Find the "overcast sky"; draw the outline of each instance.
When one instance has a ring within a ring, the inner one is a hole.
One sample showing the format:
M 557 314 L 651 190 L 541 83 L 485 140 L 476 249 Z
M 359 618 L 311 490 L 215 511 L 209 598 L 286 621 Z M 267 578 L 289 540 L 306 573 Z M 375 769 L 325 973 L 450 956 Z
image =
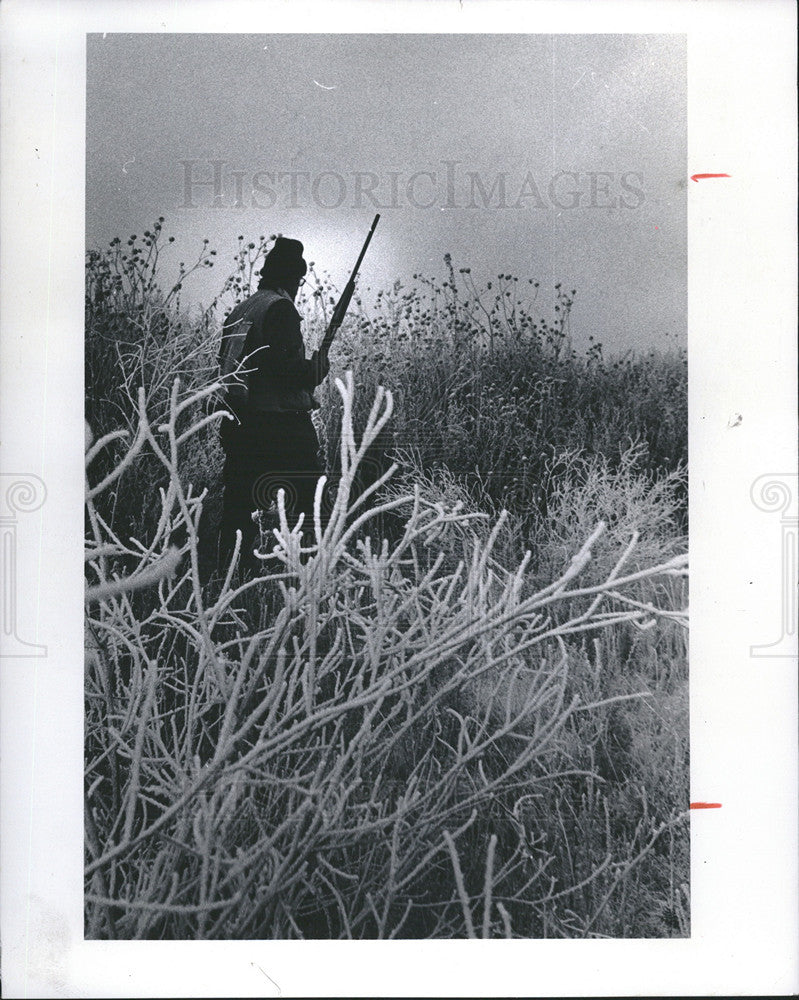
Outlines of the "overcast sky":
M 504 272 L 578 290 L 572 320 L 577 345 L 592 335 L 611 349 L 683 347 L 686 335 L 686 70 L 684 36 L 634 35 L 105 35 L 88 36 L 87 99 L 87 247 L 101 246 L 115 236 L 139 235 L 163 214 L 167 234 L 176 236 L 170 267 L 195 255 L 206 236 L 219 253 L 217 266 L 187 282 L 186 295 L 192 301 L 210 301 L 223 279 L 239 233 L 250 239 L 277 231 L 303 240 L 307 255 L 341 287 L 376 210 L 383 216 L 362 272 L 364 284 L 380 288 L 418 272 L 443 276 L 443 254 L 484 281 Z

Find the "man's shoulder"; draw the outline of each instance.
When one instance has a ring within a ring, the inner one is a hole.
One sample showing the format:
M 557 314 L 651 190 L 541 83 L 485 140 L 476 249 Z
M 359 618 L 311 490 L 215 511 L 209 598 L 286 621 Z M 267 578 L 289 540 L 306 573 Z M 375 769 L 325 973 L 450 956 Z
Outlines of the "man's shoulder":
M 236 306 L 226 318 L 224 325 L 226 327 L 245 321 L 252 323 L 257 323 L 264 320 L 268 316 L 269 320 L 291 320 L 295 322 L 299 321 L 301 317 L 293 302 L 288 296 L 270 289 L 261 289 L 251 295 Z
M 301 317 L 296 305 L 287 297 L 280 296 L 268 306 L 267 310 L 270 319 L 274 319 L 277 321 L 289 321 L 287 320 L 299 321 Z

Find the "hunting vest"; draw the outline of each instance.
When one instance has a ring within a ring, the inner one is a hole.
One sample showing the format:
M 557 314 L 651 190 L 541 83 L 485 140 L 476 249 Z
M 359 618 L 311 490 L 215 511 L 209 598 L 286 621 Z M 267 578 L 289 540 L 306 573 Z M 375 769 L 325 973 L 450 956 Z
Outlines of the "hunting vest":
M 282 290 L 265 288 L 257 291 L 233 309 L 225 322 L 219 359 L 221 376 L 230 380 L 224 392 L 225 404 L 240 412 L 246 408 L 262 412 L 307 411 L 318 408 L 318 403 L 310 390 L 294 386 L 285 375 L 269 375 L 269 344 L 263 345 L 243 358 L 248 332 L 253 325 L 262 325 L 268 310 L 281 299 L 288 301 L 296 311 L 292 298 Z

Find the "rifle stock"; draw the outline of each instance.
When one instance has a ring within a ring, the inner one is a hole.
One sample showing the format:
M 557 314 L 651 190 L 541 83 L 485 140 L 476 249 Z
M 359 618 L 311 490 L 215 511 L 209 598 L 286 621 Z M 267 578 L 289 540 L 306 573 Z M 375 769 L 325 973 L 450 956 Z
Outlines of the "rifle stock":
M 327 354 L 337 331 L 343 323 L 355 289 L 355 282 L 359 269 L 377 225 L 380 215 L 376 214 L 353 270 L 342 294 L 336 305 L 319 349 L 319 355 Z

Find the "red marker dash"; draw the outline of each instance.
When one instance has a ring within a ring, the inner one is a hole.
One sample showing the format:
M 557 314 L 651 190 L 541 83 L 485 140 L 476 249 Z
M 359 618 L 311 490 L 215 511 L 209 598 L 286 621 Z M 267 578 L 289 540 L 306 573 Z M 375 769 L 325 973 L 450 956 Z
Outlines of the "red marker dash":
M 690 809 L 714 809 L 723 807 L 721 803 L 703 802 L 691 802 L 690 805 Z
M 697 183 L 700 179 L 721 178 L 727 178 L 732 176 L 726 173 L 699 173 L 697 174 L 691 175 L 691 180 Z

